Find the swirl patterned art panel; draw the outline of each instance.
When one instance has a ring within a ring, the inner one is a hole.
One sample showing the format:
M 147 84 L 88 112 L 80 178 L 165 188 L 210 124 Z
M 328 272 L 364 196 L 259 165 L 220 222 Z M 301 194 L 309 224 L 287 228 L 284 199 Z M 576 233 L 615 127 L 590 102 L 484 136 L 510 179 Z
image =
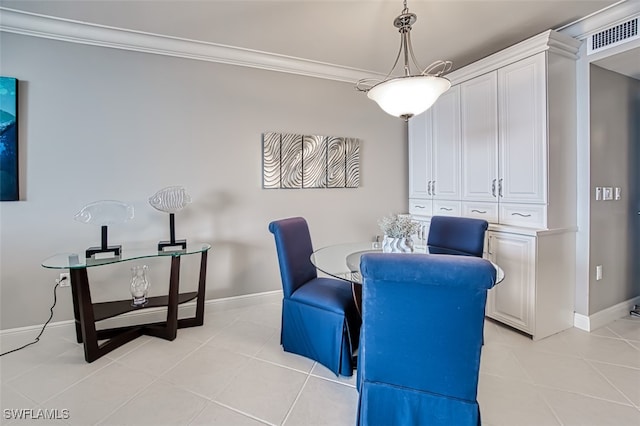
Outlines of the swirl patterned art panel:
M 302 153 L 303 169 L 303 182 L 302 186 L 305 188 L 323 188 L 327 186 L 327 146 L 326 137 L 314 135 L 308 136 L 303 136 L 303 149 Z
M 280 151 L 281 141 L 280 133 L 267 132 L 263 136 L 263 188 L 280 188 L 280 159 L 281 155 Z
M 357 188 L 360 182 L 359 173 L 359 139 L 316 135 L 305 135 L 270 132 L 264 132 L 263 137 L 263 189 L 288 188 Z
M 295 134 L 281 134 L 281 188 L 302 188 L 302 173 L 303 169 L 302 144 L 302 136 Z
M 347 138 L 345 141 L 345 174 L 346 178 L 345 187 L 350 188 L 358 188 L 360 183 L 359 168 L 359 140 L 354 138 Z
M 327 161 L 328 177 L 328 187 L 335 188 L 344 188 L 346 183 L 345 150 L 344 138 L 338 137 L 328 138 L 328 157 Z

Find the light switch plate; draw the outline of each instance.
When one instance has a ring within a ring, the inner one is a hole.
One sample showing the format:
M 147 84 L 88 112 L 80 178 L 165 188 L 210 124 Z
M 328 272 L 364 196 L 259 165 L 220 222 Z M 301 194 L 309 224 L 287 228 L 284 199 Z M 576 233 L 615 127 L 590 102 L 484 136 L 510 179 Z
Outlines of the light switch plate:
M 597 200 L 601 200 L 602 198 L 602 188 L 600 187 L 596 187 L 595 190 L 595 199 Z
M 621 188 L 619 187 L 615 187 L 614 199 L 616 200 L 620 200 L 621 198 Z

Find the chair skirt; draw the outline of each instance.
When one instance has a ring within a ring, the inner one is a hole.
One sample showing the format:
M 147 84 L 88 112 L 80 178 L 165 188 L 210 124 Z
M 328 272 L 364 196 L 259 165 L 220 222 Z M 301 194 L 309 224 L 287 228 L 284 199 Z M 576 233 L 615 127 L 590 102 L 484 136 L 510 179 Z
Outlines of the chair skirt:
M 331 311 L 294 300 L 285 297 L 283 301 L 282 314 L 281 343 L 285 351 L 297 354 L 315 360 L 326 367 L 337 375 L 351 376 L 353 372 L 352 350 L 357 347 L 358 331 L 350 330 L 344 314 Z

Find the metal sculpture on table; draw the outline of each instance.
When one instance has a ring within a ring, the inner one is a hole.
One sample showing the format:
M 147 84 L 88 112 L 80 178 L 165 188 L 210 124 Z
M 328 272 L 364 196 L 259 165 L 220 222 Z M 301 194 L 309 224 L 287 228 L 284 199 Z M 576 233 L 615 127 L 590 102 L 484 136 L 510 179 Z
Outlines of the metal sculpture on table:
M 155 193 L 149 200 L 150 205 L 159 211 L 169 213 L 170 225 L 170 241 L 160 241 L 158 244 L 158 251 L 186 250 L 186 239 L 176 240 L 175 235 L 175 214 L 191 202 L 191 197 L 182 186 L 171 186 L 162 189 Z
M 86 205 L 75 215 L 74 219 L 80 222 L 100 226 L 101 228 L 101 245 L 98 247 L 91 247 L 87 249 L 85 254 L 87 259 L 107 256 L 112 257 L 120 256 L 121 252 L 121 245 L 108 245 L 108 225 L 124 223 L 134 218 L 134 207 L 123 202 L 112 200 L 101 200 Z

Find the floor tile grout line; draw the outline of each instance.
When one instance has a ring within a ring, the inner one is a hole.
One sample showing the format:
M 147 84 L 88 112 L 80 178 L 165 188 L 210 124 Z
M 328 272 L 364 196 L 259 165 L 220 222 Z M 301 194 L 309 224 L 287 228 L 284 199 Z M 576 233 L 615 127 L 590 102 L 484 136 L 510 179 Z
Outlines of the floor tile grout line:
M 309 380 L 311 376 L 311 373 L 309 372 L 303 384 L 297 394 L 288 410 L 280 424 L 284 426 L 288 420 L 302 393 L 306 387 Z M 309 370 L 312 371 L 314 366 L 318 363 L 316 362 L 315 362 L 311 370 Z
M 617 391 L 628 401 L 629 401 L 630 405 L 635 407 L 635 405 L 633 401 L 620 389 L 602 372 L 591 362 L 587 359 L 585 359 L 585 363 L 586 361 L 592 369 L 596 371 L 597 375 L 598 374 Z
M 95 370 L 94 370 L 87 374 L 82 376 L 79 380 L 74 381 L 73 383 L 46 399 L 40 404 L 44 404 L 48 402 L 54 398 L 60 395 L 64 392 L 68 390 L 72 387 L 93 376 L 115 362 L 109 359 L 109 362 L 103 366 Z M 65 353 L 58 355 L 59 357 Z
M 279 425 L 275 424 L 251 414 L 216 400 L 211 400 L 211 403 L 216 404 L 235 412 L 242 415 L 246 417 L 248 417 L 261 423 L 272 426 L 277 426 Z
M 535 380 L 527 370 L 525 366 L 518 356 L 516 352 L 511 349 L 510 350 L 517 363 L 520 367 L 526 376 L 531 382 L 535 384 Z
M 626 368 L 634 370 L 640 370 L 640 366 L 638 367 L 631 366 L 626 364 L 622 364 L 613 362 L 590 358 L 584 357 L 585 358 L 581 358 L 585 361 L 589 361 L 603 364 L 617 367 Z
M 534 383 L 533 386 L 544 389 L 576 395 L 588 398 L 606 402 L 626 407 L 630 407 L 635 408 L 634 404 L 626 404 L 621 402 L 592 395 L 576 391 L 564 389 L 547 385 Z
M 357 386 L 334 379 L 323 376 L 316 373 L 313 373 L 313 368 L 310 373 L 310 376 L 330 382 L 338 384 L 355 389 Z
M 158 381 L 161 377 L 153 376 L 154 378 L 145 386 L 144 386 L 115 408 L 99 420 L 92 425 L 98 425 L 103 424 L 104 421 L 116 412 L 129 403 L 135 398 L 141 394 L 152 385 Z
M 313 364 L 309 371 L 305 371 L 297 368 L 282 364 L 279 363 L 275 361 L 264 359 L 257 356 L 257 353 L 256 356 L 248 356 L 250 358 L 254 360 L 263 362 L 276 366 L 281 367 L 286 369 L 304 374 L 310 374 L 311 371 L 313 367 Z M 243 355 L 247 356 L 248 355 L 240 353 Z

